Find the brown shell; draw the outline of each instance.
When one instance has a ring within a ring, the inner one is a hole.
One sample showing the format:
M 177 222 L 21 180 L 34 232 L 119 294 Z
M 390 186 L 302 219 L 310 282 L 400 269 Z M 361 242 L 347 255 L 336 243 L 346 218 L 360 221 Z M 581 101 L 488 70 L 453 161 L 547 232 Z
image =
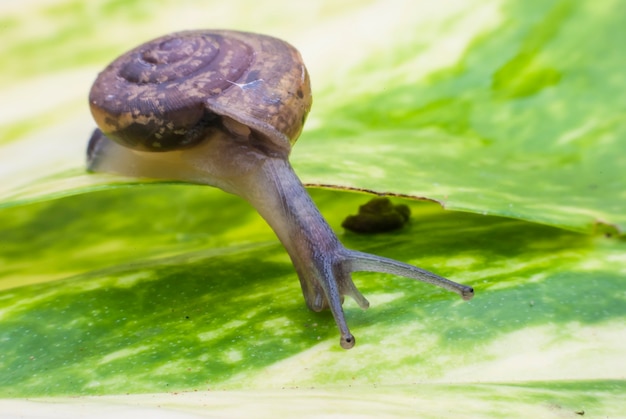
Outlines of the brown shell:
M 192 145 L 205 138 L 207 130 L 223 127 L 223 117 L 229 117 L 249 127 L 255 135 L 272 142 L 283 150 L 289 151 L 299 135 L 311 105 L 311 94 L 308 73 L 297 50 L 286 42 L 269 36 L 243 32 L 220 30 L 200 30 L 174 33 L 156 39 L 139 46 L 113 61 L 96 79 L 89 96 L 91 110 L 98 126 L 107 136 L 124 145 L 138 150 L 167 151 Z

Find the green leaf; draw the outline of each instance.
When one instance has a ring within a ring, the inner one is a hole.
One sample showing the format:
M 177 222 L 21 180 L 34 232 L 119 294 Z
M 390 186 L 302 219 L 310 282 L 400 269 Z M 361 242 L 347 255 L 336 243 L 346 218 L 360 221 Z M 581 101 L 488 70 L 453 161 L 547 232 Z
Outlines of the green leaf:
M 5 239 L 2 289 L 2 327 L 0 335 L 0 395 L 25 397 L 75 394 L 104 394 L 215 389 L 257 389 L 287 387 L 405 385 L 421 382 L 512 382 L 568 380 L 622 380 L 623 370 L 619 366 L 626 344 L 621 326 L 625 320 L 623 282 L 626 242 L 615 238 L 592 237 L 518 221 L 443 211 L 432 204 L 410 202 L 414 216 L 409 228 L 376 236 L 342 235 L 342 241 L 349 247 L 411 262 L 476 287 L 478 297 L 467 303 L 442 290 L 387 275 L 355 274 L 356 284 L 372 302 L 372 309 L 363 312 L 350 300 L 345 309 L 359 344 L 348 353 L 340 348 L 331 315 L 306 310 L 291 263 L 269 228 L 239 199 L 207 187 L 163 186 L 114 190 L 1 211 Z M 335 227 L 365 199 L 361 194 L 315 191 L 314 198 Z
M 118 395 L 94 397 L 45 399 L 41 400 L 0 400 L 0 409 L 8 415 L 30 418 L 47 416 L 52 409 L 55 415 L 66 417 L 82 417 L 88 411 L 91 418 L 107 418 L 111 417 L 132 418 L 138 415 L 185 419 L 191 417 L 237 417 L 274 418 L 279 416 L 318 417 L 330 416 L 377 417 L 437 418 L 448 417 L 497 417 L 518 418 L 539 417 L 543 418 L 584 417 L 619 417 L 623 411 L 623 405 L 620 401 L 624 388 L 618 384 L 610 382 L 594 382 L 585 384 L 573 383 L 544 384 L 540 383 L 529 385 L 516 384 L 507 386 L 488 384 L 418 384 L 392 387 L 372 386 L 368 388 L 296 389 L 228 392 L 218 391 L 140 395 Z
M 421 31 L 414 31 L 410 42 L 393 44 L 392 61 L 376 50 L 371 60 L 359 67 L 333 87 L 338 93 L 342 86 L 349 86 L 340 106 L 334 105 L 338 94 L 321 97 L 314 106 L 322 113 L 315 127 L 305 135 L 292 160 L 306 181 L 322 184 L 340 186 L 438 200 L 445 208 L 512 217 L 588 232 L 614 228 L 624 232 L 626 202 L 624 168 L 626 164 L 626 96 L 622 95 L 626 82 L 623 71 L 624 57 L 614 40 L 618 38 L 626 15 L 614 12 L 615 2 L 517 2 L 505 2 L 497 19 L 485 12 L 487 5 L 472 13 L 467 11 L 428 46 Z M 421 66 L 465 42 L 456 61 L 421 78 Z M 312 157 L 336 146 L 340 142 L 343 159 L 315 161 Z M 471 30 L 479 17 L 484 18 L 473 38 L 461 29 Z
M 399 3 L 377 2 L 319 6 L 280 25 L 261 24 L 249 25 L 239 14 L 224 23 L 284 36 L 300 48 L 311 70 L 316 102 L 306 130 L 293 153 L 292 162 L 305 183 L 434 200 L 449 209 L 511 217 L 587 232 L 622 232 L 626 224 L 624 184 L 626 118 L 624 60 L 618 40 L 625 17 L 615 11 L 617 2 L 568 2 L 472 1 L 433 6 L 414 6 L 408 14 Z M 144 16 L 131 30 L 143 39 L 158 35 L 164 30 L 155 23 L 181 12 L 177 2 L 164 1 L 161 11 L 145 13 L 147 2 L 137 0 L 124 12 L 113 2 L 100 2 L 98 25 L 90 28 L 84 21 L 91 11 L 80 4 L 60 1 L 58 6 L 35 10 L 36 19 L 48 19 L 60 29 L 55 37 L 24 38 L 31 25 L 15 18 L 3 29 L 11 41 L 0 53 L 11 57 L 16 49 L 25 52 L 0 74 L 0 86 L 7 108 L 0 138 L 0 165 L 3 169 L 0 204 L 4 206 L 118 186 L 118 178 L 84 176 L 84 146 L 92 124 L 84 101 L 91 80 L 107 61 L 130 47 L 127 36 L 111 37 L 106 22 L 120 17 Z M 342 25 L 353 27 L 355 32 L 333 45 L 321 44 L 331 30 L 343 34 Z M 35 105 L 17 98 L 39 96 L 42 90 L 51 92 Z M 74 16 L 72 27 L 62 26 L 66 15 Z M 206 21 L 201 13 L 186 25 Z M 76 52 L 67 62 L 60 50 Z M 57 73 L 41 76 L 42 69 L 58 69 Z M 307 24 L 312 17 L 319 19 L 320 26 Z M 238 7 L 248 7 L 247 0 L 239 0 Z M 377 31 L 368 30 L 375 18 Z

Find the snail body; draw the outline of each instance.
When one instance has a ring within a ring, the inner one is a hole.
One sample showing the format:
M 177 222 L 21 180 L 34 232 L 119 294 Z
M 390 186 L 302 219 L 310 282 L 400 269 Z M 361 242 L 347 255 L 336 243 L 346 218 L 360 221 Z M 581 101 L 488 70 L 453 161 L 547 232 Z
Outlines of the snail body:
M 351 296 L 363 308 L 370 306 L 352 282 L 351 272 L 372 271 L 396 274 L 423 281 L 448 289 L 469 300 L 473 295 L 473 288 L 456 283 L 419 268 L 393 260 L 348 249 L 343 246 L 315 206 L 288 161 L 288 156 L 300 133 L 311 106 L 311 91 L 308 73 L 297 50 L 286 42 L 268 36 L 234 31 L 202 31 L 173 33 L 138 46 L 112 62 L 96 79 L 89 94 L 90 108 L 98 126 L 88 143 L 88 170 L 137 177 L 175 180 L 212 185 L 242 197 L 252 204 L 273 229 L 287 251 L 297 272 L 308 307 L 315 311 L 330 308 L 340 332 L 342 348 L 351 348 L 356 342 L 345 321 L 342 304 L 345 295 Z

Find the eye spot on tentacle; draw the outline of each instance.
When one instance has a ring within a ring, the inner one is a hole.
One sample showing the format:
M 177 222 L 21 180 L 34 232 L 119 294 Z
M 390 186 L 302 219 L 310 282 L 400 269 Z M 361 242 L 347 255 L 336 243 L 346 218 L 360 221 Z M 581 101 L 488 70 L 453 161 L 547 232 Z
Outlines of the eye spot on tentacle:
M 350 334 L 341 337 L 340 342 L 340 346 L 344 349 L 350 349 L 354 347 L 356 342 L 354 336 Z

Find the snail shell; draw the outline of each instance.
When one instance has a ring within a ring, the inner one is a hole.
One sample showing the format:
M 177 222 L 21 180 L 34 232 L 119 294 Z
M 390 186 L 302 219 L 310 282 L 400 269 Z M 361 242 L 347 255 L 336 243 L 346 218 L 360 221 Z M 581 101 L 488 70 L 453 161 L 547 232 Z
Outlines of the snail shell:
M 99 127 L 106 136 L 123 145 L 137 150 L 150 151 L 168 151 L 192 146 L 204 139 L 212 129 L 227 130 L 237 136 L 253 135 L 261 141 L 269 142 L 288 154 L 300 133 L 311 105 L 311 93 L 308 73 L 297 50 L 286 42 L 269 36 L 227 30 L 199 30 L 173 33 L 142 44 L 115 60 L 97 77 L 89 96 L 91 111 Z

